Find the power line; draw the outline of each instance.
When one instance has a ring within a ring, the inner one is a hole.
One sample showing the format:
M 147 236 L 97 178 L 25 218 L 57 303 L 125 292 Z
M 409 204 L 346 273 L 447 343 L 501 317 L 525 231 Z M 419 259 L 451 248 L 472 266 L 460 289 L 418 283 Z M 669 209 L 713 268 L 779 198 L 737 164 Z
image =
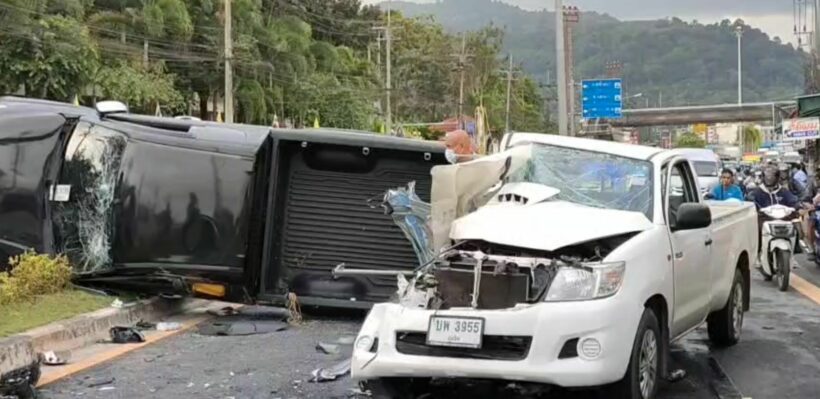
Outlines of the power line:
M 297 10 L 305 14 L 335 22 L 339 22 L 353 24 L 371 25 L 373 26 L 377 25 L 380 21 L 371 20 L 353 19 L 339 19 L 327 16 L 309 11 L 305 8 L 302 8 L 297 4 L 290 2 L 284 2 L 284 4 L 289 6 L 293 9 Z

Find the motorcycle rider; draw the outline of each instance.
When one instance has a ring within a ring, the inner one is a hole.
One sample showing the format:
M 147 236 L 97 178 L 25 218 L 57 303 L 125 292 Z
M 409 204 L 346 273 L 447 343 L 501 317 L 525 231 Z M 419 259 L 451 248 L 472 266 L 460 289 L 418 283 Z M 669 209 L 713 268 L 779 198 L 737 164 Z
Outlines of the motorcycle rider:
M 799 206 L 799 200 L 788 188 L 784 188 L 781 184 L 781 176 L 779 169 L 775 166 L 771 165 L 767 165 L 763 170 L 762 184 L 750 194 L 758 210 L 767 207 L 778 204 L 797 209 Z M 764 214 L 759 213 L 758 236 L 759 240 L 758 253 L 760 253 L 762 236 L 762 229 Z
M 808 215 L 805 219 L 804 229 L 806 229 L 807 242 L 810 253 L 815 249 L 815 232 L 818 227 L 815 223 L 814 214 L 818 206 L 820 206 L 820 165 L 815 167 L 814 175 L 810 179 L 801 199 L 802 202 L 810 204 Z
M 736 199 L 743 202 L 744 197 L 741 189 L 738 185 L 734 184 L 734 177 L 732 171 L 729 169 L 722 169 L 720 180 L 720 184 L 713 189 L 710 196 L 714 199 L 719 201 L 723 201 L 731 199 Z

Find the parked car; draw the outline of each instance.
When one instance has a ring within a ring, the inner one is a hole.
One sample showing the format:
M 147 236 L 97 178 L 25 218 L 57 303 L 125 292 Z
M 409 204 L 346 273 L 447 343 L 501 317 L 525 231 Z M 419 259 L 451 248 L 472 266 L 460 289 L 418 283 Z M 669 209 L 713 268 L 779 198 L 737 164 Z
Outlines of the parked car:
M 694 167 L 694 172 L 696 175 L 700 189 L 701 195 L 711 192 L 712 189 L 720 184 L 720 174 L 723 167 L 722 161 L 716 153 L 708 149 L 675 149 L 675 153 L 684 157 L 690 161 Z
M 467 180 L 486 175 L 488 170 L 503 170 L 502 177 L 481 187 L 465 186 L 453 203 L 473 202 L 469 196 L 492 187 L 487 201 L 453 222 L 448 232 L 451 244 L 430 266 L 421 268 L 407 281 L 400 270 L 396 301 L 374 305 L 362 326 L 354 345 L 351 376 L 375 392 L 409 396 L 433 379 L 486 379 L 572 388 L 612 384 L 607 398 L 654 398 L 661 380 L 669 374 L 669 345 L 705 322 L 714 345 L 733 346 L 740 338 L 744 312 L 749 309 L 750 266 L 757 249 L 757 216 L 752 203 L 703 203 L 693 162 L 674 151 L 601 141 L 547 135 L 518 133 L 506 139 L 508 151 L 468 163 L 434 168 L 433 193 L 441 181 L 452 187 L 451 175 Z M 445 214 L 436 204 L 444 204 L 434 193 L 432 216 Z
M 412 269 L 416 258 L 413 249 L 391 217 L 368 205 L 368 199 L 414 180 L 420 197 L 429 201 L 432 166 L 445 163 L 441 144 L 350 131 L 294 130 L 135 115 L 113 102 L 98 103 L 98 109 L 24 98 L 2 97 L 0 101 L 0 254 L 5 257 L 30 249 L 46 253 L 66 253 L 72 262 L 77 280 L 84 284 L 125 287 L 142 290 L 190 293 L 240 302 L 282 303 L 289 292 L 297 295 L 302 304 L 367 308 L 374 302 L 388 300 L 396 284 L 387 277 L 348 277 L 334 280 L 330 272 L 338 263 L 369 269 L 398 268 Z

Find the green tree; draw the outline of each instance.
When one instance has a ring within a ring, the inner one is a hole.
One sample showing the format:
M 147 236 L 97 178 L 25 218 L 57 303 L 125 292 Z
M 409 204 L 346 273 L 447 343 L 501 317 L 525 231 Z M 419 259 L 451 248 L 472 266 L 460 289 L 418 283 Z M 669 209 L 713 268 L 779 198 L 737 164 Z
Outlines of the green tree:
M 0 91 L 15 92 L 22 87 L 26 95 L 61 100 L 68 100 L 88 83 L 93 69 L 98 59 L 95 45 L 82 21 L 84 11 L 83 2 L 76 0 L 33 0 L 29 1 L 17 0 L 5 0 L 0 5 Z
M 743 126 L 743 138 L 742 149 L 747 152 L 755 152 L 759 149 L 762 144 L 763 138 L 762 132 L 754 126 Z
M 675 148 L 706 148 L 706 141 L 698 135 L 692 132 L 688 132 L 678 136 L 675 143 Z
M 173 76 L 163 72 L 160 65 L 147 68 L 140 65 L 136 66 L 122 62 L 115 65 L 101 67 L 95 76 L 95 83 L 101 90 L 100 94 L 107 98 L 115 99 L 125 102 L 135 112 L 153 113 L 157 104 L 174 109 L 181 109 L 184 97 L 175 89 Z
M 606 62 L 621 61 L 625 88 L 630 94 L 641 93 L 650 98 L 650 106 L 658 106 L 661 95 L 663 106 L 729 103 L 736 102 L 736 41 L 734 22 L 727 20 L 710 24 L 672 19 L 621 21 L 608 15 L 584 11 L 579 24 L 574 25 L 576 79 L 593 79 L 607 76 Z M 556 66 L 553 48 L 555 41 L 555 15 L 549 11 L 524 11 L 503 1 L 489 0 L 442 0 L 423 4 L 394 1 L 394 8 L 411 18 L 431 15 L 450 32 L 468 31 L 493 23 L 506 28 L 503 52 L 511 52 L 516 60 L 523 60 L 523 69 L 538 80 L 545 81 L 545 69 Z M 790 44 L 769 36 L 760 30 L 744 24 L 743 49 L 744 101 L 767 101 L 787 99 L 802 93 L 807 54 Z

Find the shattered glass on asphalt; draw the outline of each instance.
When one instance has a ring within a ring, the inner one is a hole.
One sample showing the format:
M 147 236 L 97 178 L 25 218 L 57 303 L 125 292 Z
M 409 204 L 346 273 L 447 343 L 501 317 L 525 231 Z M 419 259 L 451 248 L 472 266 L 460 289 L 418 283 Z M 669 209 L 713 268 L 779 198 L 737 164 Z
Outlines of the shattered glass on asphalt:
M 552 199 L 600 208 L 640 212 L 652 220 L 652 180 L 651 163 L 604 153 L 538 144 L 533 146 L 532 157 L 525 167 L 510 176 L 509 182 L 524 182 L 541 184 L 558 189 L 560 193 Z
M 116 197 L 116 190 L 121 161 L 126 142 L 125 138 L 115 133 L 96 130 L 77 130 L 71 140 L 77 143 L 70 143 L 61 175 L 61 184 L 71 184 L 70 200 L 57 205 L 56 220 L 62 234 L 62 251 L 70 258 L 75 273 L 82 274 L 104 271 L 113 267 L 111 246 L 114 232 L 114 208 Z

